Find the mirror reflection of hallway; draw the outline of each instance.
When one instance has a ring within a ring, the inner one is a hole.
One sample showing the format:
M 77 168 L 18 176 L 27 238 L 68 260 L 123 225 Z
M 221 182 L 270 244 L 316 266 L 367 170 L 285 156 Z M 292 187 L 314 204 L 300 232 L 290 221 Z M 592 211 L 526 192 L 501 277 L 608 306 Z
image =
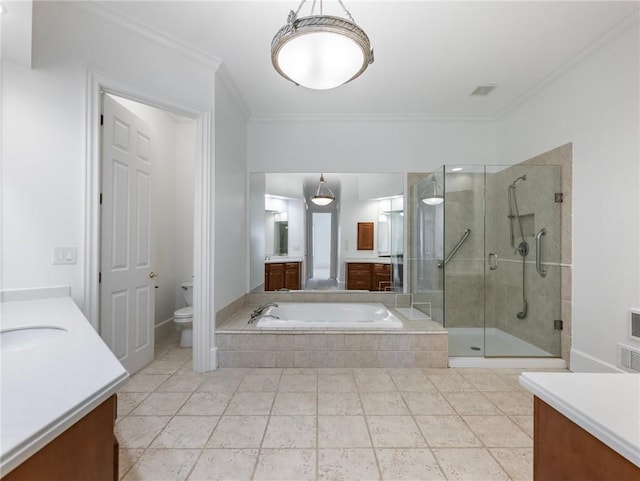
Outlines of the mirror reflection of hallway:
M 331 257 L 332 253 L 331 247 L 332 233 L 332 213 L 322 213 L 314 212 L 312 215 L 312 235 L 313 257 L 312 278 L 318 280 L 328 280 L 330 277 Z

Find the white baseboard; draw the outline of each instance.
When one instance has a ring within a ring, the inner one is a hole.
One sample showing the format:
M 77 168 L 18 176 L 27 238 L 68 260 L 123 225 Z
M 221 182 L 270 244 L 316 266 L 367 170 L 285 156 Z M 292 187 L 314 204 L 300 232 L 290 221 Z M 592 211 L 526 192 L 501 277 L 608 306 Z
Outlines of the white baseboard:
M 574 372 L 624 373 L 625 371 L 613 365 L 585 353 L 572 348 L 570 352 L 570 361 L 571 371 Z

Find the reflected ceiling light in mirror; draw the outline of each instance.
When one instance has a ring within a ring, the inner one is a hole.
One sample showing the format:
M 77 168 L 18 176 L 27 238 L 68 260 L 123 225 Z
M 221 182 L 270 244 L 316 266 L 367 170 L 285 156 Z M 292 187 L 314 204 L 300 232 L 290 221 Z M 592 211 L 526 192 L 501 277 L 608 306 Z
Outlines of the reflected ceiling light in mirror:
M 302 0 L 296 11 L 290 11 L 286 24 L 277 32 L 272 41 L 271 48 L 272 65 L 280 75 L 296 84 L 310 89 L 323 90 L 335 88 L 360 76 L 373 61 L 374 57 L 368 36 L 355 22 L 341 0 L 337 0 L 348 19 L 323 14 L 323 1 L 313 0 L 309 16 L 298 18 L 298 14 L 306 0 Z M 320 15 L 314 15 L 316 3 L 319 3 Z
M 426 197 L 422 198 L 422 202 L 428 205 L 434 206 L 440 204 L 444 202 L 444 196 L 438 193 L 437 184 L 435 177 L 433 177 L 432 183 L 433 189 L 432 193 L 426 195 Z
M 461 167 L 456 167 L 451 169 L 451 172 L 458 172 L 463 170 L 463 168 Z
M 335 198 L 333 191 L 329 188 L 325 181 L 322 173 L 321 173 L 319 182 L 316 194 L 311 197 L 310 201 L 319 206 L 325 206 L 331 203 Z

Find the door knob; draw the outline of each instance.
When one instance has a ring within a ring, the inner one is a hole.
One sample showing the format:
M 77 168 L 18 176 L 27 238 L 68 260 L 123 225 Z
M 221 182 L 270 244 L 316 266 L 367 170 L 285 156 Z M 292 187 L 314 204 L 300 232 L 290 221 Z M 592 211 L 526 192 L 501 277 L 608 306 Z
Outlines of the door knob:
M 154 278 L 159 276 L 160 275 L 156 273 L 152 271 L 152 272 L 149 273 L 149 278 L 153 279 Z

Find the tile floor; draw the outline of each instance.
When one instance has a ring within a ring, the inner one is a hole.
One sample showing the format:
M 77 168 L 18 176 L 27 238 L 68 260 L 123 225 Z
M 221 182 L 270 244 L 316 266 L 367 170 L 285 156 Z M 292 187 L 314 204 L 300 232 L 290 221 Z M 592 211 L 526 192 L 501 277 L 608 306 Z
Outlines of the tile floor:
M 462 480 L 481 481 L 504 480 L 522 481 L 532 479 L 532 396 L 518 385 L 518 369 L 286 369 L 274 368 L 221 369 L 198 376 L 191 371 L 191 350 L 178 348 L 176 338 L 168 342 L 157 347 L 155 361 L 137 374 L 120 390 L 116 431 L 120 444 L 120 477 L 125 480 L 266 480 L 277 481 Z

